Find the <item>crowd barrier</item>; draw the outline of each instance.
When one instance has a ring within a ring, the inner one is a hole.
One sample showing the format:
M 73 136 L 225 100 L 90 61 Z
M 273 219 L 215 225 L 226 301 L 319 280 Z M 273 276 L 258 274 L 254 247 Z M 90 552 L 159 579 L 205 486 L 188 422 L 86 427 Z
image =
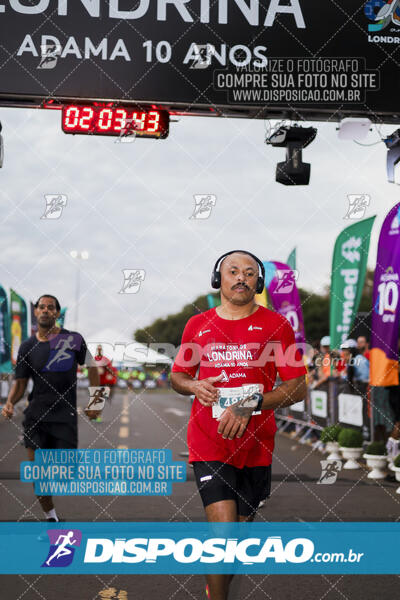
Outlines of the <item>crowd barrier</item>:
M 366 382 L 355 382 L 351 384 L 341 378 L 329 377 L 327 381 L 322 384 L 317 388 L 308 387 L 306 398 L 288 408 L 276 409 L 275 413 L 279 430 L 283 431 L 288 428 L 290 424 L 296 425 L 296 431 L 305 438 L 311 430 L 320 431 L 325 427 L 336 423 L 348 427 L 353 427 L 362 431 L 365 440 L 373 440 L 375 433 L 373 402 L 373 394 L 375 390 L 370 388 Z

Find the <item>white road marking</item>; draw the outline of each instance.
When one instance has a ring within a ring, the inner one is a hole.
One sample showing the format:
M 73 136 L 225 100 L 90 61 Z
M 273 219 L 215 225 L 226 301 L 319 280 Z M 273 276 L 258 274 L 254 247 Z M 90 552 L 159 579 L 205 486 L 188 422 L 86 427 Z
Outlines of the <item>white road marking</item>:
M 119 437 L 122 438 L 127 438 L 129 435 L 129 427 L 125 426 L 121 426 L 119 430 Z

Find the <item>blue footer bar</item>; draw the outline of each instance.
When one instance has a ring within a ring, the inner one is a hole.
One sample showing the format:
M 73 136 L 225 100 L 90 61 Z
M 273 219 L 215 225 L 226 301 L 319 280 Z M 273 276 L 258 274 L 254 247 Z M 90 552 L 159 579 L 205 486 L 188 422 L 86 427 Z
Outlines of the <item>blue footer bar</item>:
M 397 546 L 400 535 L 400 523 L 378 522 L 319 522 L 297 523 L 288 522 L 254 523 L 233 523 L 107 522 L 64 522 L 60 523 L 0 523 L 0 574 L 204 574 L 208 573 L 267 574 L 400 574 Z

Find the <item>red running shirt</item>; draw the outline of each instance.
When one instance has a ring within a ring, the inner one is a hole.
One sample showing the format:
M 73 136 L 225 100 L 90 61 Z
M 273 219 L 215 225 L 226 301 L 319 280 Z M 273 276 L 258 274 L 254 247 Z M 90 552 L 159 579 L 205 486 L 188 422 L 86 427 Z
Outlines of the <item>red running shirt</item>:
M 219 317 L 214 308 L 191 318 L 188 322 L 182 336 L 182 342 L 171 372 L 185 372 L 194 378 L 199 367 L 198 380 L 223 374 L 224 380 L 216 383 L 214 387 L 240 387 L 245 384 L 262 384 L 264 393 L 272 390 L 278 373 L 283 382 L 306 374 L 306 369 L 296 349 L 294 333 L 289 321 L 283 316 L 260 305 L 256 312 L 245 318 L 237 320 L 229 320 Z M 187 434 L 189 453 L 189 462 L 198 461 L 220 461 L 241 468 L 245 466 L 266 466 L 271 464 L 274 447 L 274 436 L 277 429 L 273 410 L 263 410 L 259 415 L 252 415 L 245 432 L 241 438 L 225 439 L 217 431 L 219 423 L 212 415 L 212 408 L 204 406 L 195 398 L 192 407 Z
M 112 361 L 103 355 L 96 355 L 94 358 L 98 364 L 99 370 L 99 382 L 101 386 L 113 385 L 115 383 L 114 378 L 115 376 L 111 375 L 105 367 L 113 369 L 112 365 Z

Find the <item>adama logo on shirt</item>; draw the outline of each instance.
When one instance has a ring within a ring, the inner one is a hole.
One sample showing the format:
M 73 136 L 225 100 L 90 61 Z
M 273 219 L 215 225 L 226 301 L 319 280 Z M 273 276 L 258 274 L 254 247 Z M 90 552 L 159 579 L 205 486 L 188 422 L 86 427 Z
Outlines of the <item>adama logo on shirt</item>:
M 224 369 L 221 372 L 221 373 L 223 375 L 223 379 L 222 377 L 221 382 L 225 382 L 229 381 L 230 378 L 246 378 L 246 374 L 244 373 L 232 373 L 229 375 L 228 376 L 226 372 Z
M 207 330 L 201 331 L 198 333 L 198 337 L 200 337 L 205 334 L 209 332 L 211 332 L 211 330 L 209 329 Z
M 262 332 L 262 327 L 259 327 L 251 325 L 248 327 L 248 331 L 257 330 L 261 330 Z
M 225 382 L 229 381 L 229 378 L 225 370 L 222 370 L 221 373 L 223 375 L 223 379 L 222 377 L 221 382 Z

